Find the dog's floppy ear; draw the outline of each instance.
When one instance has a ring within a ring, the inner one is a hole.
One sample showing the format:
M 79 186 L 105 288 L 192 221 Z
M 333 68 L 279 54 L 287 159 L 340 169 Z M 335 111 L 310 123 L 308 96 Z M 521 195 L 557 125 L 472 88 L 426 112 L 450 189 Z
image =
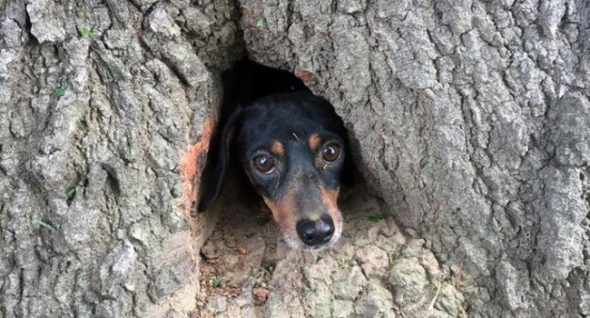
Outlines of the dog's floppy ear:
M 198 212 L 202 212 L 209 208 L 219 195 L 229 166 L 230 146 L 234 137 L 237 123 L 240 116 L 239 109 L 230 116 L 220 129 L 218 128 L 214 136 L 211 141 L 210 148 L 207 157 L 207 162 L 201 178 L 200 191 L 199 197 Z

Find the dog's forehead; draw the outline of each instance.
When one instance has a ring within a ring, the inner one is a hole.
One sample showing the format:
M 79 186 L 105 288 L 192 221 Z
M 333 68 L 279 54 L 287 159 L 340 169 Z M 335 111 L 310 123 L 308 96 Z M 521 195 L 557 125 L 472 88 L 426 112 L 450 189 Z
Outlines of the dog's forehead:
M 307 93 L 289 93 L 280 95 L 274 95 L 256 101 L 243 109 L 239 120 L 237 134 L 238 145 L 244 153 L 272 145 L 273 140 L 284 143 L 287 148 L 295 141 L 310 145 L 329 139 L 344 140 L 346 133 L 341 121 L 330 104 L 326 101 Z M 313 135 L 320 136 L 313 142 L 309 142 Z
M 294 111 L 293 107 L 283 107 L 285 108 L 268 109 L 254 109 L 245 113 L 241 121 L 240 136 L 245 142 L 250 142 L 266 140 L 277 140 L 285 143 L 291 141 L 304 140 L 315 134 L 321 134 L 325 132 L 329 132 L 329 128 L 316 118 L 300 112 Z

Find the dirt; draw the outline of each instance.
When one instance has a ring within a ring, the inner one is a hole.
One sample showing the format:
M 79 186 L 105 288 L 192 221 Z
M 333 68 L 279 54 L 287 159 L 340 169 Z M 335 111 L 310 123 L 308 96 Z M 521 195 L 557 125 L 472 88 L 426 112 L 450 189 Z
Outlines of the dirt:
M 450 317 L 463 315 L 462 296 L 445 278 L 445 270 L 441 269 L 431 253 L 422 248 L 423 241 L 410 238 L 403 234 L 393 220 L 386 217 L 379 200 L 362 189 L 355 189 L 342 199 L 340 205 L 344 215 L 346 225 L 342 240 L 332 248 L 317 252 L 302 252 L 290 250 L 280 239 L 280 234 L 268 210 L 262 206 L 252 209 L 234 201 L 225 204 L 224 212 L 214 231 L 201 250 L 200 283 L 201 288 L 197 297 L 197 309 L 192 313 L 192 317 L 393 317 Z M 439 304 L 439 296 L 444 285 L 446 304 Z
M 197 296 L 199 317 L 205 317 L 212 314 L 208 309 L 210 301 L 220 296 L 237 299 L 244 290 L 244 285 L 251 285 L 246 292 L 251 292 L 255 299 L 257 306 L 263 306 L 268 295 L 268 284 L 276 263 L 280 258 L 276 251 L 278 231 L 271 218 L 270 212 L 262 209 L 255 211 L 238 203 L 232 203 L 227 209 L 219 221 L 216 229 L 201 250 L 201 274 L 200 279 L 201 293 Z

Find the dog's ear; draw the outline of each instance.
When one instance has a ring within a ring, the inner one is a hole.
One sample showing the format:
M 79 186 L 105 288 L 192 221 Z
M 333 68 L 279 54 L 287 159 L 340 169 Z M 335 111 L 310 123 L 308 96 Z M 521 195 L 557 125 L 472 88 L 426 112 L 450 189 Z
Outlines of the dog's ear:
M 240 115 L 239 109 L 231 115 L 223 125 L 223 127 L 218 128 L 210 143 L 210 148 L 207 157 L 207 162 L 201 178 L 200 190 L 199 197 L 198 212 L 202 212 L 209 208 L 214 201 L 219 196 L 229 165 L 230 147 L 235 134 L 236 128 Z

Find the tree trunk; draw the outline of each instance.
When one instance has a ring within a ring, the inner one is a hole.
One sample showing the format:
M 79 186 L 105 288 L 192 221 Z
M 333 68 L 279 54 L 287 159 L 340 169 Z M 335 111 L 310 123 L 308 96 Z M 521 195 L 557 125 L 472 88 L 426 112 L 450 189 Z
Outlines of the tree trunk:
M 191 311 L 198 289 L 199 249 L 212 230 L 216 212 L 193 216 L 200 173 L 222 97 L 221 73 L 246 54 L 258 63 L 291 71 L 316 93 L 330 100 L 350 131 L 354 160 L 375 195 L 383 199 L 390 214 L 413 236 L 425 239 L 424 248 L 434 253 L 433 263 L 449 269 L 443 276 L 456 282 L 453 287 L 463 294 L 468 317 L 590 317 L 590 181 L 590 2 L 582 0 L 498 1 L 312 1 L 230 0 L 202 1 L 110 0 L 100 1 L 0 0 L 0 317 L 155 317 Z M 407 316 L 399 288 L 389 297 L 398 315 Z M 355 305 L 388 289 L 368 286 Z M 299 279 L 277 266 L 274 280 Z M 279 303 L 281 295 L 270 293 L 269 302 Z M 446 310 L 448 316 L 463 314 Z
M 187 221 L 185 203 L 194 199 L 192 177 L 201 168 L 196 160 L 208 140 L 197 141 L 208 134 L 220 99 L 219 71 L 229 67 L 243 52 L 242 40 L 237 36 L 237 9 L 233 3 L 219 1 L 201 6 L 191 6 L 183 2 L 164 4 L 149 0 L 119 1 L 88 1 L 10 0 L 0 2 L 0 194 L 0 226 L 2 255 L 0 262 L 0 317 L 104 317 L 143 316 L 167 311 L 165 300 L 174 293 L 186 293 L 196 289 L 196 269 L 186 247 L 194 243 L 196 247 L 206 234 L 200 227 L 211 227 L 207 220 Z M 176 300 L 175 307 L 183 307 L 187 301 Z M 190 237 L 192 225 L 198 237 Z

